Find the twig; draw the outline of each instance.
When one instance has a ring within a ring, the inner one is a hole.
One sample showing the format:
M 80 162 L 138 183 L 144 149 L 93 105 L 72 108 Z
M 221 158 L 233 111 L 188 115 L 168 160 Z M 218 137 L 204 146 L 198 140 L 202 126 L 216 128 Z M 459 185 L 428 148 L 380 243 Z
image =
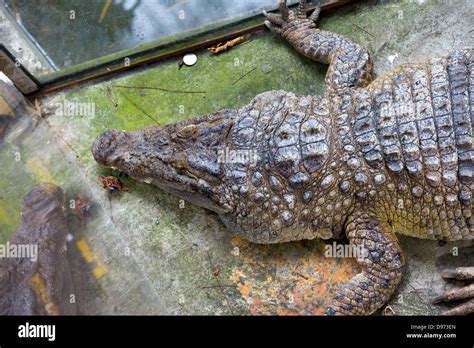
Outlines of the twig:
M 118 105 L 118 104 L 113 98 L 110 87 L 108 85 L 106 88 L 107 95 L 109 99 L 114 106 L 115 107 L 119 106 Z
M 215 281 L 216 281 L 217 285 L 213 287 L 220 289 L 222 296 L 226 299 L 228 298 L 227 295 L 224 290 L 224 287 L 229 287 L 227 286 L 222 285 L 218 277 L 214 277 Z M 215 269 L 212 260 L 211 256 L 208 251 L 207 253 L 207 257 L 212 269 Z M 231 315 L 234 315 L 234 312 L 232 307 L 230 304 L 229 308 Z
M 250 41 L 245 41 L 248 37 L 248 35 L 243 35 L 245 36 L 240 36 L 234 39 L 227 41 L 224 43 L 220 43 L 214 46 L 208 48 L 208 51 L 213 52 L 211 53 L 217 54 L 225 52 L 229 50 L 234 47 L 240 46 Z
M 115 85 L 112 87 L 127 89 L 134 89 L 153 90 L 157 90 L 170 93 L 174 93 L 193 94 L 205 94 L 208 92 L 204 91 L 194 91 L 176 90 L 172 90 L 164 88 L 158 87 L 138 86 L 129 86 L 119 85 Z
M 150 115 L 142 108 L 135 103 L 129 98 L 124 94 L 122 93 L 120 93 L 126 100 L 145 115 L 152 120 L 157 124 L 159 125 L 159 122 Z
M 244 74 L 240 76 L 237 80 L 232 83 L 232 85 L 234 85 L 244 78 L 257 69 L 256 67 L 252 68 L 251 70 Z
M 352 22 L 353 26 L 354 26 L 361 30 L 372 37 L 373 39 L 375 36 L 362 27 Z
M 413 291 L 409 291 L 406 293 L 415 293 L 418 298 L 423 301 L 423 298 L 419 295 L 420 294 L 418 293 L 423 291 L 421 289 L 417 289 L 410 284 L 406 284 L 413 289 Z
M 101 23 L 107 14 L 107 13 L 112 2 L 112 0 L 106 0 L 103 8 L 102 9 L 98 22 L 99 23 Z
M 303 274 L 299 272 L 297 272 L 294 274 L 306 280 L 310 279 L 308 278 L 310 277 L 308 277 Z
M 205 289 L 220 288 L 227 288 L 236 287 L 236 285 L 232 284 L 230 285 L 222 285 L 206 286 L 202 286 L 201 289 Z

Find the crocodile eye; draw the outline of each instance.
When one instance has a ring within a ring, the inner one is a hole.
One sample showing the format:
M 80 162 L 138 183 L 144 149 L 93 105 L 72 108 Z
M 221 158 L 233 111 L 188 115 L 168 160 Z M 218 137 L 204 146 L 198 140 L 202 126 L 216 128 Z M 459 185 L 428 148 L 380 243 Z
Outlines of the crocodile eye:
M 199 128 L 194 124 L 190 124 L 192 125 L 188 125 L 182 128 L 177 131 L 177 135 L 182 138 L 189 138 L 197 132 L 197 128 Z

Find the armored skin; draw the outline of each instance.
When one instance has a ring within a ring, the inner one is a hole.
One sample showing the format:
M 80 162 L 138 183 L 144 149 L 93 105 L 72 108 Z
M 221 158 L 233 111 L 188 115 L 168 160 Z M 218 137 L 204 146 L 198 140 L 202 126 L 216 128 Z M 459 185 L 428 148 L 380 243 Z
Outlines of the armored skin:
M 474 239 L 474 220 L 472 212 L 474 157 L 473 125 L 474 119 L 474 49 L 456 50 L 444 57 L 432 58 L 401 66 L 373 80 L 372 65 L 368 50 L 349 39 L 316 28 L 319 7 L 307 19 L 304 1 L 292 12 L 282 1 L 279 14 L 266 14 L 268 28 L 279 35 L 304 56 L 329 65 L 326 78 L 327 90 L 323 96 L 300 96 L 284 91 L 271 91 L 259 95 L 248 105 L 236 110 L 226 110 L 175 124 L 147 128 L 131 133 L 109 130 L 98 137 L 92 147 L 93 157 L 104 166 L 117 169 L 138 180 L 153 184 L 193 203 L 216 212 L 229 230 L 254 243 L 272 243 L 319 238 L 327 239 L 347 237 L 350 243 L 367 251 L 358 261 L 363 271 L 342 287 L 327 310 L 327 314 L 360 315 L 373 313 L 388 300 L 401 280 L 404 261 L 396 233 L 427 239 L 452 241 Z M 473 311 L 474 303 L 472 299 L 461 308 L 454 309 L 447 314 Z M 468 279 L 474 277 L 472 267 L 459 270 Z M 473 297 L 471 290 L 464 298 Z

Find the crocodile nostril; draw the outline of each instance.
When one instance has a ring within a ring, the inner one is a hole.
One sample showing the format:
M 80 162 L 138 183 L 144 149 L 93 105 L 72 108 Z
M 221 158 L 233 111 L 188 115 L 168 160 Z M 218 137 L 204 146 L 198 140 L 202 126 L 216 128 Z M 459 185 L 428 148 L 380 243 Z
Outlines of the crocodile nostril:
M 95 160 L 101 164 L 106 166 L 112 154 L 114 153 L 117 146 L 117 141 L 119 137 L 119 132 L 114 130 L 108 130 L 99 136 L 98 136 L 94 142 L 92 149 L 92 153 Z

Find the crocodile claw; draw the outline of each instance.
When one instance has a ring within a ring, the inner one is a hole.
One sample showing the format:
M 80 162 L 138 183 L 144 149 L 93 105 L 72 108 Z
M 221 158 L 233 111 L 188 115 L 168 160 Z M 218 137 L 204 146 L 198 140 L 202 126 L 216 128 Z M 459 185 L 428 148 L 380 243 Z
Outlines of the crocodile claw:
M 461 287 L 452 289 L 445 291 L 442 295 L 435 297 L 432 301 L 432 303 L 437 304 L 445 302 L 459 301 L 469 299 L 468 301 L 457 305 L 452 308 L 443 311 L 443 315 L 465 315 L 474 313 L 474 283 Z M 445 279 L 454 279 L 464 281 L 470 281 L 474 280 L 474 267 L 457 267 L 459 268 L 446 270 L 441 273 L 441 276 Z

